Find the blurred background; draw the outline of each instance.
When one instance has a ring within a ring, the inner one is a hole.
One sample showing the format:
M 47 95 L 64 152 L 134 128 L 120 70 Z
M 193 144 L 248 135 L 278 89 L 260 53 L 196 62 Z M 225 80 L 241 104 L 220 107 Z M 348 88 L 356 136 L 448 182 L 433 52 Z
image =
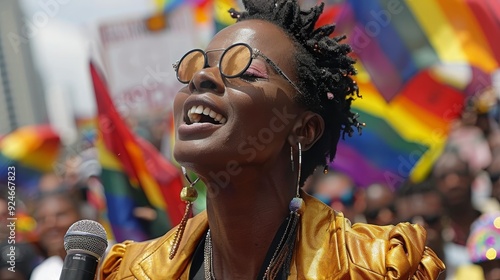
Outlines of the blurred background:
M 171 110 L 173 97 L 181 86 L 171 66 L 189 49 L 205 47 L 215 33 L 234 22 L 226 11 L 233 7 L 242 9 L 241 1 L 233 0 L 0 0 L 0 210 L 0 240 L 6 247 L 13 234 L 5 225 L 9 217 L 17 217 L 15 237 L 21 269 L 17 279 L 46 279 L 47 270 L 61 267 L 65 254 L 61 241 L 71 223 L 84 218 L 99 221 L 106 227 L 110 243 L 129 239 L 143 240 L 160 236 L 180 221 L 185 208 L 178 195 L 185 181 L 171 154 L 174 137 Z M 325 203 L 343 212 L 354 222 L 366 222 L 383 225 L 409 221 L 423 225 L 428 230 L 428 243 L 448 265 L 448 272 L 440 279 L 492 279 L 500 266 L 496 252 L 500 249 L 499 221 L 500 179 L 500 110 L 500 2 L 496 0 L 300 0 L 304 10 L 323 1 L 326 5 L 317 26 L 336 23 L 335 36 L 346 35 L 357 63 L 360 96 L 353 105 L 365 127 L 362 134 L 340 140 L 336 159 L 326 167 L 319 167 L 304 188 Z M 200 195 L 194 206 L 194 215 L 205 209 L 204 188 L 201 183 L 196 185 Z M 7 279 L 6 268 L 3 261 L 0 279 Z

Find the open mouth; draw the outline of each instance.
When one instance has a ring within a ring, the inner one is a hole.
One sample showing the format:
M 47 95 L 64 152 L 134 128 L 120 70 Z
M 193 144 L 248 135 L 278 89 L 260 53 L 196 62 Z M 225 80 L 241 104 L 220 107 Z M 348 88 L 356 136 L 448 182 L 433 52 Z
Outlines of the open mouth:
M 208 107 L 201 105 L 197 105 L 199 106 L 194 106 L 188 110 L 187 115 L 186 124 L 190 125 L 196 123 L 209 123 L 217 125 L 224 125 L 227 121 L 226 117 L 214 111 Z

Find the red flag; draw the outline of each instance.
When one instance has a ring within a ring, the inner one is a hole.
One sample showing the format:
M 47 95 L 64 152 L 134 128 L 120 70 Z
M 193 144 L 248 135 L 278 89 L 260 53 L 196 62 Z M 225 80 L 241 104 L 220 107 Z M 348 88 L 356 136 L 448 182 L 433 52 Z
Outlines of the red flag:
M 106 86 L 92 63 L 90 67 L 94 86 L 98 112 L 98 135 L 97 146 L 100 153 L 99 157 L 103 170 L 103 177 L 108 174 L 110 178 L 103 178 L 103 183 L 105 189 L 110 222 L 117 240 L 132 239 L 142 239 L 152 237 L 137 232 L 140 223 L 133 221 L 134 217 L 132 208 L 148 204 L 159 211 L 164 211 L 170 219 L 170 226 L 178 224 L 182 218 L 185 204 L 180 200 L 180 192 L 182 188 L 182 178 L 179 169 L 166 160 L 150 143 L 133 134 L 115 108 L 109 94 Z M 111 179 L 121 173 L 126 174 L 129 184 L 120 183 Z M 131 236 L 126 232 L 131 230 L 136 232 Z

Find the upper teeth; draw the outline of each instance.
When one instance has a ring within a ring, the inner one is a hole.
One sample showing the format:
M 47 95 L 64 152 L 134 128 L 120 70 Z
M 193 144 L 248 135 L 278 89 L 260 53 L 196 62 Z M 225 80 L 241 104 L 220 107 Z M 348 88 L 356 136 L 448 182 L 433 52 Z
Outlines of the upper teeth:
M 202 114 L 210 117 L 216 121 L 222 124 L 225 124 L 227 120 L 220 114 L 219 114 L 207 107 L 201 106 L 203 105 L 197 105 L 199 106 L 194 106 L 189 110 L 187 114 L 189 118 L 192 123 L 197 123 L 201 120 L 202 116 L 201 117 Z

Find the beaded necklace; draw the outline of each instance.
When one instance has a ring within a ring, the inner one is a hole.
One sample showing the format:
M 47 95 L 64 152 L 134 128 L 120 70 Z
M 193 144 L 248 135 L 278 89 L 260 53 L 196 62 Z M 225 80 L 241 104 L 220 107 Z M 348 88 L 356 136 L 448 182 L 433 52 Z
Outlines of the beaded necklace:
M 276 279 L 279 271 L 283 268 L 283 272 L 289 275 L 289 271 L 297 229 L 297 227 L 300 215 L 297 211 L 291 211 L 289 216 L 287 219 L 288 221 L 285 230 L 271 259 L 265 271 L 263 278 L 264 280 L 271 279 Z M 213 269 L 213 249 L 211 237 L 209 228 L 205 237 L 204 254 L 204 270 L 205 280 L 216 280 Z

